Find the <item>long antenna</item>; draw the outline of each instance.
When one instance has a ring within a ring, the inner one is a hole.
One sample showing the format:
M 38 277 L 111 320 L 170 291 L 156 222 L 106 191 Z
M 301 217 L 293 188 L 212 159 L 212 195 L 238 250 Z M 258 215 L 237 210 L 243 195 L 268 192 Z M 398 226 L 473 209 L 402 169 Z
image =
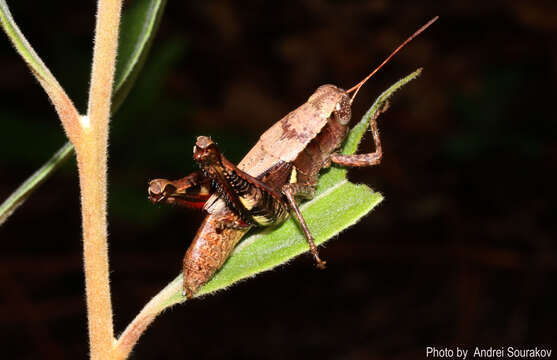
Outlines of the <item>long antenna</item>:
M 345 92 L 349 93 L 355 90 L 355 91 L 351 99 L 351 103 L 352 103 L 357 94 L 360 89 L 365 83 L 370 78 L 380 69 L 396 54 L 407 44 L 437 20 L 440 16 L 435 16 L 408 38 L 391 53 L 386 59 L 365 78 L 357 84 Z

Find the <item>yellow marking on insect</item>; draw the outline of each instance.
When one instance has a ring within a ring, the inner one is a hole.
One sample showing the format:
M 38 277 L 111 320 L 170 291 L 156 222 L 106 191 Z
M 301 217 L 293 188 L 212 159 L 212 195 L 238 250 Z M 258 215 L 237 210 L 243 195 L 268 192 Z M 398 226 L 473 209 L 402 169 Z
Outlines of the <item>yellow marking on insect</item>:
M 260 225 L 262 226 L 266 226 L 272 224 L 272 220 L 265 216 L 260 215 L 258 216 L 253 216 L 252 219 Z
M 295 167 L 293 167 L 292 170 L 290 177 L 290 178 L 289 182 L 292 183 L 296 183 L 297 181 L 297 171 Z
M 253 208 L 256 203 L 256 199 L 255 201 L 252 197 L 239 197 L 239 199 L 242 204 L 245 208 L 245 209 L 250 210 Z

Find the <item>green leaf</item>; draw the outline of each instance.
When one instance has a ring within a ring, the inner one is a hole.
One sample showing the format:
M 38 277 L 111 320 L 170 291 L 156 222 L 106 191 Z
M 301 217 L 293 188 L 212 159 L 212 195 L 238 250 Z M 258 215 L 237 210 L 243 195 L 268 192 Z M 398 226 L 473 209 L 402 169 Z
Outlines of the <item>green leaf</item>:
M 364 185 L 356 185 L 347 181 L 345 169 L 334 167 L 320 177 L 317 193 L 315 197 L 301 206 L 304 217 L 315 239 L 316 244 L 321 244 L 355 223 L 381 202 L 383 196 Z M 295 257 L 308 251 L 308 246 L 303 234 L 294 220 L 291 218 L 277 228 L 269 228 L 246 237 L 236 248 L 226 263 L 200 291 L 197 295 L 208 294 L 228 287 L 236 282 L 281 265 Z M 379 96 L 373 105 L 358 124 L 351 131 L 341 151 L 345 154 L 354 154 L 368 126 L 370 118 L 377 113 L 392 94 L 421 73 L 421 69 L 418 70 L 400 80 Z M 169 283 L 160 293 L 168 294 L 168 298 L 160 299 L 160 309 L 182 302 L 186 300 L 182 295 L 182 274 Z
M 126 97 L 142 67 L 151 45 L 166 4 L 166 0 L 136 0 L 133 7 L 124 12 L 122 19 L 122 24 L 119 42 L 119 52 L 115 80 L 115 86 L 112 103 L 112 114 L 116 111 L 123 102 Z M 73 154 L 73 145 L 67 141 L 49 160 L 14 191 L 0 206 L 0 226 L 49 176 L 65 161 Z M 29 44 L 13 20 L 5 0 L 0 0 L 0 19 L 2 27 L 18 51 L 28 64 L 34 73 L 39 79 L 55 79 Z
M 112 104 L 112 113 L 115 113 L 126 97 L 143 65 L 153 41 L 155 35 L 166 4 L 166 0 L 142 0 L 134 2 L 134 6 L 126 11 L 123 15 L 122 19 L 117 62 L 115 77 L 115 89 Z
M 57 83 L 57 81 L 26 39 L 21 31 L 13 19 L 8 6 L 5 0 L 0 0 L 0 23 L 3 29 L 17 51 L 22 57 L 38 80 L 42 83 L 48 84 L 53 82 Z
M 63 162 L 61 160 L 66 158 L 73 153 L 73 147 L 69 141 L 61 148 L 44 164 L 30 177 L 15 190 L 0 206 L 0 225 L 4 223 L 7 219 L 31 194 L 36 188 L 46 180 L 48 174 L 52 172 L 62 165 Z

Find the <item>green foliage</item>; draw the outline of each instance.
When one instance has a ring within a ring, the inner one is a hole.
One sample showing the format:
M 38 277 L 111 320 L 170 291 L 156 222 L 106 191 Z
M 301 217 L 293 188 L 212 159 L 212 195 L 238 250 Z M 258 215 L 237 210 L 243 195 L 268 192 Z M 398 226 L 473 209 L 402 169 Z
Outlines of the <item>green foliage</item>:
M 134 2 L 134 6 L 126 11 L 123 15 L 119 41 L 119 45 L 115 78 L 115 84 L 112 107 L 112 113 L 115 113 L 126 97 L 143 65 L 150 48 L 166 4 L 166 0 L 144 0 Z

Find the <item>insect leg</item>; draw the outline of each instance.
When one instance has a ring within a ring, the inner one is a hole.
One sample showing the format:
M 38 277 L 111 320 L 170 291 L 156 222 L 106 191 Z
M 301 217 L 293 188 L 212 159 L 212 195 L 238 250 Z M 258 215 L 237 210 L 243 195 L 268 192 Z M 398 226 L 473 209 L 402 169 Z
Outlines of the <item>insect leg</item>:
M 233 217 L 235 218 L 229 217 L 231 218 L 221 218 L 219 223 L 215 226 L 217 233 L 221 233 L 223 231 L 227 229 L 240 230 L 250 229 L 253 226 L 245 222 L 240 218 Z
M 290 183 L 292 184 L 287 184 L 282 187 L 282 192 L 285 196 L 291 208 L 293 209 L 297 219 L 303 231 L 309 246 L 311 252 L 317 264 L 317 268 L 323 269 L 325 268 L 326 262 L 320 259 L 317 248 L 315 244 L 314 239 L 302 215 L 294 196 L 298 196 L 306 198 L 312 198 L 314 194 L 315 186 L 310 184 Z
M 330 160 L 334 163 L 345 166 L 360 167 L 378 165 L 381 161 L 383 155 L 379 132 L 377 124 L 377 119 L 381 113 L 385 112 L 389 108 L 389 103 L 385 102 L 381 109 L 375 113 L 375 114 L 370 120 L 370 125 L 375 147 L 375 151 L 372 153 L 349 155 L 344 155 L 337 153 L 331 154 Z
M 183 178 L 173 181 L 165 179 L 155 179 L 150 181 L 148 191 L 150 200 L 154 203 L 164 202 L 170 204 L 175 204 L 184 207 L 198 209 L 202 208 L 209 197 L 211 192 L 210 185 L 210 180 L 203 175 L 199 170 Z

